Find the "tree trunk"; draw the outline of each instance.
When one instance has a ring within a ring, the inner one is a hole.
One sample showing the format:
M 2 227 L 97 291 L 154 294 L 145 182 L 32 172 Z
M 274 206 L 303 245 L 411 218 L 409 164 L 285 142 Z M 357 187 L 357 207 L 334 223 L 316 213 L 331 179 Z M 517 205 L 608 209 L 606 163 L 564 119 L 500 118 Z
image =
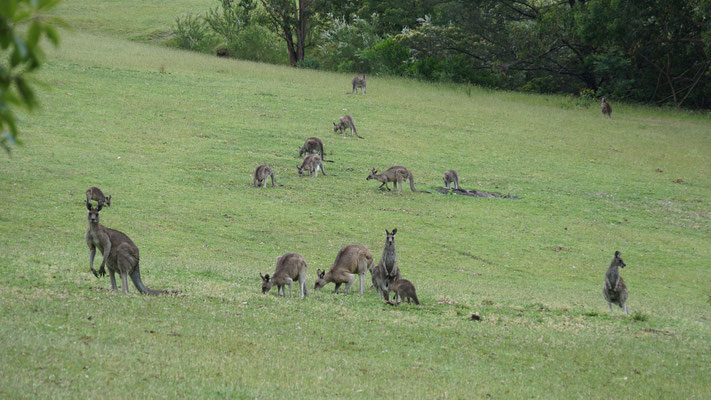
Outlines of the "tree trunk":
M 308 0 L 299 0 L 299 8 L 297 11 L 298 23 L 296 37 L 297 35 L 296 52 L 296 61 L 303 61 L 305 56 L 305 52 L 307 31 L 307 21 L 309 16 L 308 5 Z
M 296 67 L 296 64 L 298 60 L 297 50 L 295 50 L 294 45 L 292 33 L 287 27 L 284 27 L 284 38 L 286 42 L 287 48 L 290 64 L 292 67 Z

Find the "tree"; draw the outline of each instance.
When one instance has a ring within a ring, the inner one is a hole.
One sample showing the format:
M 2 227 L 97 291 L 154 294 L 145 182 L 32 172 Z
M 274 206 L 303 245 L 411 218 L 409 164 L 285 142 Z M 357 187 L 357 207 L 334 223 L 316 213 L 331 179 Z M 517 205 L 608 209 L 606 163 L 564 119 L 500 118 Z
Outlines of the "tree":
M 43 13 L 54 7 L 60 0 L 3 0 L 0 5 L 0 145 L 9 153 L 10 145 L 19 144 L 17 120 L 14 109 L 21 108 L 32 110 L 39 105 L 30 82 L 31 73 L 37 70 L 40 66 L 44 55 L 40 46 L 41 39 L 45 37 L 56 47 L 60 41 L 54 25 L 62 22 L 57 19 L 44 16 Z
M 311 45 L 311 34 L 312 30 L 309 24 L 310 19 L 315 15 L 317 8 L 321 5 L 319 0 L 260 0 L 270 19 L 272 29 L 286 41 L 287 49 L 290 63 L 292 67 L 296 66 L 298 62 L 304 60 L 306 48 Z

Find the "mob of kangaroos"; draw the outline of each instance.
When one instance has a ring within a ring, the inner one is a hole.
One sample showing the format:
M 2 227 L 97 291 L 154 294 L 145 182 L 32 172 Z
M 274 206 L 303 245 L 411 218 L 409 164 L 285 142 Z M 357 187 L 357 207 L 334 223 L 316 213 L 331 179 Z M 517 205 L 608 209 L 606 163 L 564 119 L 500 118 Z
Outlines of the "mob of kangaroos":
M 98 205 L 102 207 L 105 206 L 110 207 L 111 203 L 111 196 L 104 196 L 103 192 L 97 187 L 90 187 L 86 192 L 86 201 L 88 202 L 92 201 L 96 201 Z
M 623 309 L 625 313 L 629 314 L 626 304 L 628 296 L 627 288 L 619 272 L 619 267 L 624 268 L 626 265 L 622 259 L 620 251 L 616 251 L 610 265 L 606 271 L 603 287 L 603 296 L 608 304 L 610 312 L 613 312 L 612 304 L 616 304 Z
M 281 294 L 286 297 L 285 290 L 287 284 L 290 290 L 290 297 L 293 297 L 292 291 L 294 279 L 298 279 L 301 299 L 309 293 L 305 282 L 307 265 L 304 257 L 299 254 L 293 253 L 288 253 L 277 258 L 275 270 L 271 277 L 267 274 L 263 276 L 259 274 L 262 280 L 262 293 L 267 294 L 275 283 L 277 286 L 277 295 Z
M 361 94 L 365 94 L 366 86 L 367 82 L 366 81 L 366 75 L 364 74 L 363 73 L 362 77 L 357 76 L 352 79 L 352 93 L 350 94 L 357 94 L 357 89 L 360 88 L 361 90 Z
M 602 114 L 608 116 L 608 118 L 611 118 L 612 109 L 611 105 L 607 102 L 605 97 L 602 97 L 601 102 L 601 108 Z
M 265 164 L 258 166 L 255 170 L 253 176 L 253 185 L 256 187 L 260 187 L 266 188 L 267 184 L 267 178 L 269 177 L 271 178 L 272 186 L 273 188 L 275 185 L 275 181 L 274 174 L 270 166 Z
M 359 136 L 356 129 L 354 120 L 351 115 L 343 115 L 339 120 L 338 124 L 333 123 L 333 131 L 335 132 L 340 131 L 341 135 L 345 135 L 346 128 L 350 129 L 351 136 L 355 136 L 361 139 L 364 137 Z
M 388 191 L 392 190 L 388 187 L 387 183 L 392 182 L 395 189 L 401 192 L 402 190 L 402 184 L 404 181 L 409 179 L 410 187 L 413 192 L 426 193 L 431 193 L 429 192 L 416 190 L 414 186 L 414 180 L 412 172 L 405 167 L 401 166 L 393 166 L 379 175 L 374 167 L 366 180 L 370 180 L 373 179 L 381 182 L 380 189 L 384 186 Z
M 317 177 L 319 169 L 321 170 L 324 176 L 326 176 L 321 157 L 317 154 L 308 154 L 304 159 L 301 166 L 297 166 L 298 172 L 300 176 L 306 171 L 309 176 Z
M 122 289 L 124 293 L 128 293 L 128 275 L 140 293 L 152 295 L 164 294 L 169 292 L 148 289 L 142 282 L 139 267 L 139 250 L 129 237 L 121 232 L 99 225 L 99 211 L 104 207 L 100 204 L 97 208 L 93 208 L 91 202 L 87 201 L 86 205 L 88 210 L 88 227 L 84 238 L 90 250 L 90 269 L 97 278 L 106 274 L 105 265 L 109 269 L 112 290 L 118 290 L 115 275 L 118 271 L 122 281 Z M 94 267 L 94 260 L 97 247 L 103 256 L 98 273 Z
M 334 293 L 338 293 L 340 286 L 345 283 L 345 292 L 349 293 L 354 280 L 355 274 L 359 275 L 360 284 L 359 289 L 360 296 L 364 293 L 364 279 L 365 273 L 373 268 L 373 257 L 369 249 L 362 245 L 358 244 L 352 244 L 344 247 L 339 251 L 333 264 L 328 272 L 317 269 L 317 279 L 314 286 L 315 290 L 319 290 L 328 283 L 335 283 Z
M 401 276 L 400 272 L 397 266 L 397 259 L 394 241 L 394 237 L 397 232 L 397 228 L 390 232 L 386 229 L 386 233 L 385 246 L 378 265 L 371 270 L 371 276 L 373 285 L 377 290 L 381 300 L 389 301 L 388 286 L 388 281 L 391 276 L 397 277 L 399 279 Z

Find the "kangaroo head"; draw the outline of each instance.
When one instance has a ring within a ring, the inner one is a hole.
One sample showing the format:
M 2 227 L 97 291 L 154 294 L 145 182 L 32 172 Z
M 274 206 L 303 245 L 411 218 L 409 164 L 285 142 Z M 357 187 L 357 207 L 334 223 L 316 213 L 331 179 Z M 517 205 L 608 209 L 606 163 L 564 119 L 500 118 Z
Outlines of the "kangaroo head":
M 270 278 L 269 274 L 264 275 L 264 277 L 260 272 L 260 277 L 262 280 L 262 293 L 265 294 L 269 292 L 273 285 L 273 281 Z
M 365 180 L 376 179 L 375 177 L 377 174 L 377 170 L 373 168 L 371 172 L 367 178 Z
M 325 271 L 318 269 L 317 270 L 317 279 L 314 286 L 314 290 L 319 290 L 328 283 L 326 281 L 324 278 L 325 278 Z
M 86 206 L 88 210 L 88 219 L 90 223 L 99 223 L 99 210 L 100 212 L 103 206 L 104 205 L 100 204 L 99 204 L 97 208 L 93 208 L 91 203 L 90 201 L 86 201 Z
M 394 235 L 396 234 L 397 230 L 397 228 L 396 228 L 391 232 L 390 232 L 386 229 L 385 228 L 386 234 L 386 246 L 394 246 Z
M 111 195 L 110 195 L 106 197 L 106 205 L 109 206 L 110 206 L 111 202 Z
M 626 263 L 622 260 L 621 255 L 622 254 L 618 251 L 616 251 L 614 255 L 613 263 L 611 264 L 624 268 L 626 265 Z
M 605 103 L 606 101 L 606 97 L 602 97 L 601 99 L 601 103 Z

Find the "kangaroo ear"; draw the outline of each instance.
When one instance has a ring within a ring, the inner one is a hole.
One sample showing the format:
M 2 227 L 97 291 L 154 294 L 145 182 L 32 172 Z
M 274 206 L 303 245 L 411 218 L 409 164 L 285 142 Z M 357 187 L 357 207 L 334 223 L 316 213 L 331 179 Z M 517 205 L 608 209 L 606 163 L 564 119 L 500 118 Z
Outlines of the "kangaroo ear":
M 386 230 L 386 235 L 390 235 L 390 233 L 387 229 L 386 227 L 385 232 Z
M 271 279 L 270 278 L 269 274 L 266 274 L 264 277 L 267 282 Z
M 394 228 L 392 232 L 392 235 L 395 235 L 397 231 L 397 228 Z
M 102 203 L 98 203 L 97 213 L 99 210 L 100 212 L 103 207 L 103 204 Z
M 320 277 L 321 270 L 319 269 L 317 269 L 316 274 L 317 272 L 317 277 Z
M 91 210 L 92 208 L 90 201 L 87 198 L 86 202 L 86 206 L 88 210 Z
M 336 126 L 336 124 L 337 123 L 333 122 L 333 125 Z
M 620 257 L 621 255 L 620 251 L 616 251 L 615 253 L 615 257 Z
M 265 278 L 260 272 L 259 274 L 260 277 L 264 282 Z

